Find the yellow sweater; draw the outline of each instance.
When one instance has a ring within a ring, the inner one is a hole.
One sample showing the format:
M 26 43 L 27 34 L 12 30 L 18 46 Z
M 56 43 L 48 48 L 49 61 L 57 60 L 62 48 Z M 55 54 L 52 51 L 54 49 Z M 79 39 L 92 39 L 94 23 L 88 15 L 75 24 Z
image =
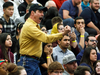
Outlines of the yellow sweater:
M 20 54 L 23 55 L 27 55 L 32 56 L 41 57 L 42 51 L 42 42 L 49 43 L 54 42 L 59 39 L 63 37 L 62 34 L 63 33 L 51 34 L 53 35 L 48 35 L 41 31 L 39 26 L 38 26 L 36 22 L 35 22 L 30 18 L 28 18 L 28 19 L 23 26 L 20 36 L 19 40 L 20 48 Z

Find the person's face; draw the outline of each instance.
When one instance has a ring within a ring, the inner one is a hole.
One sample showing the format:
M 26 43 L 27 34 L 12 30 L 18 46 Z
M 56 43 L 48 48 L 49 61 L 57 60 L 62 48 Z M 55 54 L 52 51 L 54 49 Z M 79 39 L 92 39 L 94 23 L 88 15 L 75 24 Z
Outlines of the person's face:
M 97 55 L 96 50 L 92 49 L 90 53 L 90 60 L 93 62 L 97 61 Z
M 42 27 L 41 30 L 42 31 L 46 33 L 47 35 L 47 31 L 46 27 Z
M 63 25 L 59 25 L 58 30 L 59 33 L 64 32 L 64 26 Z
M 99 8 L 99 0 L 94 0 L 93 4 L 92 2 L 91 4 L 91 8 L 95 11 L 97 11 Z
M 26 71 L 24 70 L 26 69 L 24 69 L 20 71 L 20 75 L 27 75 Z
M 5 46 L 8 48 L 12 46 L 12 42 L 11 37 L 12 36 L 8 35 L 5 42 Z
M 75 60 L 74 62 L 66 64 L 64 67 L 67 72 L 73 74 L 77 67 L 77 62 Z
M 0 35 L 2 33 L 3 27 L 0 23 Z
M 0 75 L 7 75 L 7 65 L 8 64 L 4 63 L 0 66 Z
M 100 74 L 100 62 L 97 62 L 96 67 L 96 73 L 99 74 Z
M 85 75 L 91 75 L 89 71 L 85 71 Z
M 61 41 L 58 41 L 58 43 L 62 50 L 63 49 L 67 49 L 69 47 L 70 43 L 70 37 L 68 36 L 64 36 Z
M 87 38 L 89 39 L 88 42 L 85 43 L 87 47 L 91 47 L 96 48 L 97 44 L 97 41 L 95 37 L 90 36 L 90 37 Z
M 36 10 L 36 12 L 32 11 L 32 16 L 34 17 L 34 21 L 39 24 L 43 18 L 44 15 L 42 10 Z
M 81 30 L 80 29 L 80 28 L 84 28 L 85 26 L 85 24 L 84 19 L 78 19 L 77 21 L 76 19 L 76 24 L 73 25 L 75 26 L 77 31 Z
M 51 75 L 63 75 L 63 71 L 61 70 L 54 70 L 54 72 L 48 74 Z
M 75 5 L 79 5 L 81 2 L 81 0 L 74 0 Z
M 50 43 L 46 45 L 45 44 L 44 51 L 45 52 L 49 51 L 50 55 L 51 54 L 53 49 L 52 44 L 53 43 Z
M 11 17 L 12 16 L 14 11 L 14 7 L 13 6 L 9 6 L 8 8 L 3 9 L 4 13 L 7 17 Z

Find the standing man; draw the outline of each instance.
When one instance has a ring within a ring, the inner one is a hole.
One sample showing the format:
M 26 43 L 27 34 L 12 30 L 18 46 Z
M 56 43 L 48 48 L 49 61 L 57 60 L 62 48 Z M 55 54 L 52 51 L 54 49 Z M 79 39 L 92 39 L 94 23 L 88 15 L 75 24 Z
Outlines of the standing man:
M 42 50 L 42 42 L 48 43 L 53 42 L 61 38 L 65 35 L 71 31 L 69 30 L 71 30 L 69 26 L 67 26 L 64 28 L 64 32 L 56 34 L 50 35 L 48 35 L 41 31 L 39 25 L 38 25 L 41 21 L 43 17 L 44 16 L 43 11 L 45 11 L 48 9 L 45 7 L 43 7 L 39 4 L 35 4 L 31 6 L 29 11 L 30 15 L 30 16 L 27 20 L 23 26 L 20 36 L 19 41 L 20 47 L 20 51 L 21 57 L 19 63 L 18 61 L 18 65 L 24 66 L 27 72 L 27 75 L 41 75 L 41 73 L 38 65 L 39 61 L 40 56 L 41 58 Z M 51 57 L 46 57 L 49 58 Z
M 59 13 L 64 21 L 64 23 L 63 21 L 64 25 L 68 25 L 72 27 L 74 26 L 74 19 L 78 16 L 79 16 L 82 11 L 81 4 L 81 0 L 69 0 L 64 2 L 59 10 Z

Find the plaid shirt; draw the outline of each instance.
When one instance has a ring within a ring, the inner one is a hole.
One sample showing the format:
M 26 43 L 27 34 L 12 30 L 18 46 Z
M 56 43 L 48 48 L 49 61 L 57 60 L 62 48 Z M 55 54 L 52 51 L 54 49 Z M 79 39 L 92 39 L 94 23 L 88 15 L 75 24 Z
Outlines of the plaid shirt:
M 1 19 L 2 19 L 4 23 L 3 27 L 4 27 L 3 33 L 4 32 L 9 33 L 13 36 L 14 35 L 16 30 L 16 26 L 14 22 L 10 17 L 9 22 L 7 22 L 3 16 L 0 18 Z

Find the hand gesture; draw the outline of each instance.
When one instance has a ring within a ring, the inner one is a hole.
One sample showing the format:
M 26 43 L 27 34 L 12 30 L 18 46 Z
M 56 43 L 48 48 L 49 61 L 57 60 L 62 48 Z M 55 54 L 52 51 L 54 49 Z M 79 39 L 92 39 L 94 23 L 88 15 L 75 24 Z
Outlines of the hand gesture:
M 64 35 L 67 35 L 70 31 L 71 33 L 71 29 L 70 26 L 66 25 L 68 26 L 65 26 L 64 31 Z
M 71 41 L 75 41 L 76 40 L 76 36 L 75 32 L 72 32 L 71 35 L 70 39 L 71 37 Z
M 82 26 L 79 30 L 80 34 L 83 35 L 85 34 L 85 30 Z

